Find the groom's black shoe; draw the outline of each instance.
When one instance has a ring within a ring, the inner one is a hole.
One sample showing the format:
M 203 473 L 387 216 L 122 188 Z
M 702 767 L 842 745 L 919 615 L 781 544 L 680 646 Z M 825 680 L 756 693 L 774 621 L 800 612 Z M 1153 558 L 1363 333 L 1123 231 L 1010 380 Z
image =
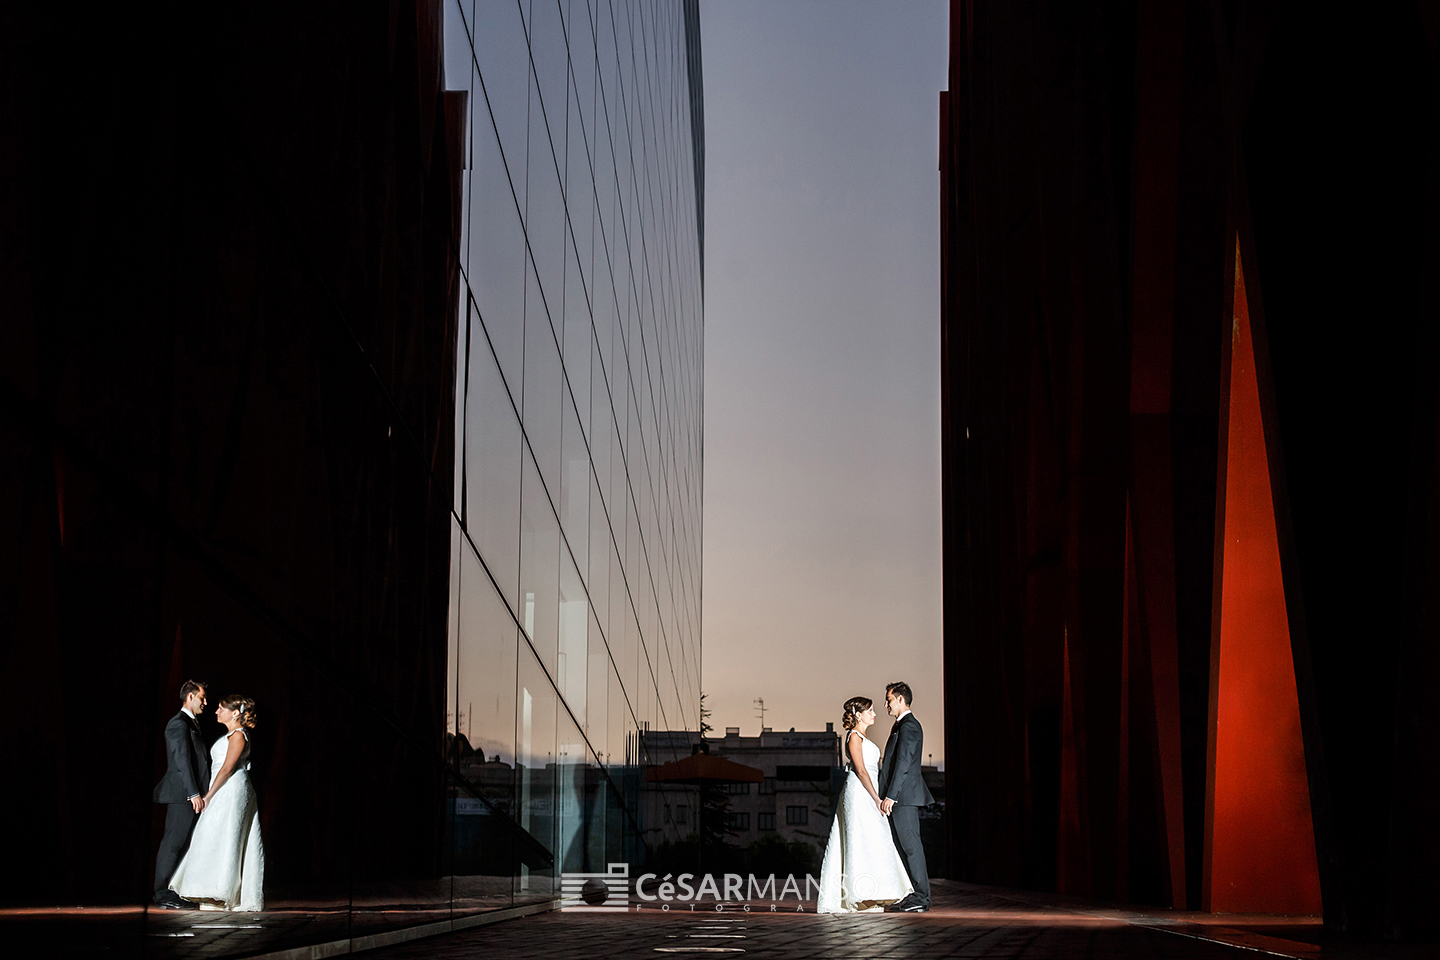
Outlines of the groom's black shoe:
M 900 900 L 886 905 L 885 912 L 909 912 L 916 902 L 913 893 Z
M 191 910 L 198 909 L 198 905 L 194 902 L 181 897 L 173 891 L 167 891 L 155 896 L 154 903 L 164 909 L 182 909 Z

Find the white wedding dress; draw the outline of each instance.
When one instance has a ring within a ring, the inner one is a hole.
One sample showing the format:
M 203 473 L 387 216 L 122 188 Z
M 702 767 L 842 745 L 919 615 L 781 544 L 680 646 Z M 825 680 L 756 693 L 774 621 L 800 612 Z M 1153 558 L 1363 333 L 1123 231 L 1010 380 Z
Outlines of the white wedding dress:
M 229 737 L 238 734 L 246 739 L 234 771 L 202 812 L 195 826 L 189 846 L 169 883 L 169 888 L 186 899 L 215 902 L 230 910 L 258 912 L 264 909 L 263 886 L 264 858 L 256 793 L 250 781 L 250 742 L 243 728 L 215 741 L 211 751 L 212 785 L 225 761 Z
M 855 771 L 848 747 L 849 737 L 859 735 L 850 730 L 844 750 L 847 773 L 822 863 L 817 908 L 818 913 L 855 912 L 862 901 L 895 901 L 914 891 L 893 840 L 888 819 L 880 812 Z M 862 756 L 873 785 L 878 785 L 880 750 L 872 741 L 862 736 Z

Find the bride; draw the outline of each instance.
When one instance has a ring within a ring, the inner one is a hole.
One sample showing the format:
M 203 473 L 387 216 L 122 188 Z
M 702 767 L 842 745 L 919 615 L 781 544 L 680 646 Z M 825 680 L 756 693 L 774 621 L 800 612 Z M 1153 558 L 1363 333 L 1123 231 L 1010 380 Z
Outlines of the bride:
M 840 796 L 822 864 L 817 913 L 882 911 L 884 905 L 907 896 L 914 891 L 893 840 L 889 824 L 882 811 L 876 786 L 881 750 L 863 734 L 877 718 L 870 698 L 854 697 L 844 703 L 842 723 L 846 731 L 844 749 L 848 773 Z
M 263 882 L 264 858 L 256 793 L 249 779 L 250 759 L 249 731 L 256 726 L 255 703 L 249 698 L 232 695 L 221 700 L 216 709 L 216 717 L 226 728 L 227 734 L 216 741 L 211 750 L 211 769 L 215 771 L 188 848 L 168 886 L 183 898 L 200 902 L 203 907 L 255 912 L 263 910 Z

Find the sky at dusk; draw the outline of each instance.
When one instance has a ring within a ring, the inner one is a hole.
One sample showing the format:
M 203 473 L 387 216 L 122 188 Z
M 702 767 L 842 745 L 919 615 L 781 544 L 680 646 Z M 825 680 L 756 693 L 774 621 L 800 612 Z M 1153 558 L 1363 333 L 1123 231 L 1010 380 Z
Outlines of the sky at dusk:
M 761 726 L 752 700 L 764 697 L 771 728 L 823 729 L 854 694 L 874 698 L 881 718 L 871 737 L 882 743 L 890 725 L 882 704 L 885 681 L 904 679 L 913 686 L 927 754 L 943 756 L 941 667 L 942 611 L 940 538 L 938 96 L 946 86 L 947 12 L 942 0 L 919 2 L 713 2 L 701 3 L 706 135 L 705 451 L 703 621 L 703 685 L 717 731 L 732 725 L 753 736 Z

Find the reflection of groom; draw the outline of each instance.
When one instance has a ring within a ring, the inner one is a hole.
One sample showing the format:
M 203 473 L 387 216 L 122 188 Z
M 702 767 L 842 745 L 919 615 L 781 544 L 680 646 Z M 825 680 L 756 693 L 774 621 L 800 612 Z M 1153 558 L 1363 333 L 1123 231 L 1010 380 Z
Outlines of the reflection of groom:
M 919 810 L 934 800 L 923 779 L 921 765 L 924 730 L 909 708 L 912 698 L 911 688 L 904 681 L 886 685 L 886 711 L 896 719 L 888 738 L 879 777 L 878 790 L 884 798 L 880 810 L 890 818 L 892 834 L 914 889 L 912 894 L 885 908 L 887 912 L 923 912 L 929 910 L 931 901 L 928 873 L 919 829 Z
M 170 909 L 195 908 L 196 904 L 181 897 L 167 886 L 188 846 L 197 817 L 204 807 L 203 792 L 209 784 L 210 758 L 202 739 L 197 717 L 207 704 L 204 684 L 188 679 L 180 688 L 182 708 L 165 726 L 167 772 L 153 791 L 153 801 L 166 805 L 167 811 L 165 827 L 156 862 L 154 901 L 159 906 Z

